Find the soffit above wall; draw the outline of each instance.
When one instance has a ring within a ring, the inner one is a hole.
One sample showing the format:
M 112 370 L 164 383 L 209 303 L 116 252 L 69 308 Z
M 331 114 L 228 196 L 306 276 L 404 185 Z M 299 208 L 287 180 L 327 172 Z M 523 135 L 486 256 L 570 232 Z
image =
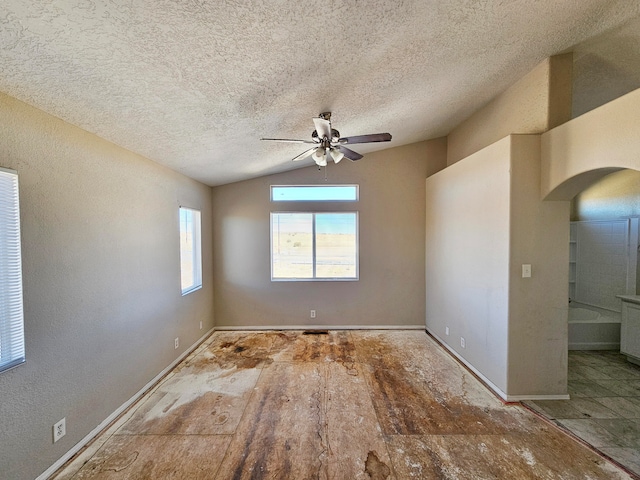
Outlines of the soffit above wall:
M 558 2 L 554 0 L 500 2 L 413 0 L 390 2 L 329 2 L 320 10 L 316 1 L 233 2 L 78 0 L 39 2 L 4 0 L 0 8 L 0 90 L 82 128 L 205 183 L 217 185 L 309 165 L 311 161 L 293 164 L 288 160 L 302 151 L 299 145 L 260 143 L 260 136 L 308 139 L 313 129 L 311 118 L 323 111 L 332 110 L 334 126 L 345 136 L 388 131 L 394 135 L 391 143 L 357 147 L 361 153 L 442 136 L 545 58 L 613 29 L 640 14 L 640 3 L 629 0 L 582 0 L 578 2 Z

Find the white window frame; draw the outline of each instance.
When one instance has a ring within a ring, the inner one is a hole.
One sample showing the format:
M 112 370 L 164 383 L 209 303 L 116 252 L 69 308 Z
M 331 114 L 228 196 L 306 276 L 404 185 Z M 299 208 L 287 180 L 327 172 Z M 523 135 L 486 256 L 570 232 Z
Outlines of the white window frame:
M 179 212 L 180 252 L 180 268 L 181 292 L 183 296 L 202 288 L 202 261 L 201 214 L 200 210 L 180 206 Z M 191 265 L 191 275 L 188 276 L 189 282 L 185 284 L 185 275 L 189 270 L 185 271 L 185 265 Z M 191 229 L 186 222 L 186 218 L 182 218 L 187 215 L 192 215 Z M 191 249 L 189 250 L 187 246 L 189 245 L 188 238 L 189 233 L 191 236 Z
M 304 282 L 308 281 L 312 282 L 323 281 L 344 281 L 348 282 L 353 281 L 359 281 L 359 211 L 277 211 L 270 213 L 270 252 L 271 274 L 271 281 L 278 282 Z M 317 277 L 316 248 L 316 214 L 351 214 L 355 216 L 355 277 Z M 273 223 L 274 215 L 281 214 L 299 214 L 312 215 L 312 267 L 313 277 L 274 277 L 274 257 L 273 252 L 274 247 L 273 240 L 274 236 L 273 227 Z
M 1 274 L 0 279 L 0 372 L 13 368 L 25 362 L 24 316 L 23 303 L 21 248 L 19 194 L 18 175 L 16 171 L 0 167 L 0 270 Z
M 272 202 L 348 202 L 350 203 L 359 201 L 359 185 L 355 184 L 321 184 L 317 185 L 270 185 L 270 198 Z M 355 198 L 350 198 L 346 199 L 342 198 L 330 199 L 289 199 L 275 198 L 275 190 L 280 189 L 325 189 L 328 188 L 353 188 L 355 191 Z

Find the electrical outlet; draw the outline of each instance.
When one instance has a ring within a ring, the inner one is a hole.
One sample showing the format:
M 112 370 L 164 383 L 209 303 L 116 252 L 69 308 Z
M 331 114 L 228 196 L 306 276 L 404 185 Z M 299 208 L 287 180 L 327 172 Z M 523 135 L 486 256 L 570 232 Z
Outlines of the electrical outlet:
M 179 348 L 179 337 L 176 337 L 174 341 L 174 348 L 177 349 Z
M 462 348 L 466 348 L 465 340 L 464 337 L 460 337 L 460 343 Z
M 529 278 L 533 275 L 532 274 L 531 264 L 523 264 L 522 267 L 522 278 Z
M 203 327 L 203 323 L 201 320 L 199 323 L 199 328 L 202 329 Z
M 446 328 L 445 326 L 445 335 L 447 335 L 448 336 L 450 332 L 449 329 L 448 325 Z
M 316 310 L 310 310 L 310 318 L 316 318 Z
M 61 438 L 65 436 L 66 432 L 66 417 L 65 417 L 55 424 L 53 426 L 53 441 L 54 443 L 61 439 Z

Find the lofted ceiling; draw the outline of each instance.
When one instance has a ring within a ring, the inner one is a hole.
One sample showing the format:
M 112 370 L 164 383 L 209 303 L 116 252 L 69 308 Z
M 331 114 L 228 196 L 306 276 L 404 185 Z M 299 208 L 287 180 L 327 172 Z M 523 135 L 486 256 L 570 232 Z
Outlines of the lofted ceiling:
M 446 135 L 452 128 L 547 57 L 582 44 L 580 70 L 600 72 L 607 60 L 597 54 L 629 56 L 602 40 L 610 32 L 617 32 L 640 14 L 638 0 L 370 0 L 312 2 L 307 0 L 2 0 L 0 7 L 0 90 L 101 137 L 212 186 L 314 164 L 311 159 L 293 164 L 290 160 L 307 146 L 259 142 L 260 137 L 310 138 L 314 115 L 331 110 L 333 126 L 346 136 L 390 131 L 392 143 L 356 146 L 360 154 Z M 636 42 L 639 35 L 637 27 L 626 33 Z M 585 83 L 597 90 L 598 79 Z

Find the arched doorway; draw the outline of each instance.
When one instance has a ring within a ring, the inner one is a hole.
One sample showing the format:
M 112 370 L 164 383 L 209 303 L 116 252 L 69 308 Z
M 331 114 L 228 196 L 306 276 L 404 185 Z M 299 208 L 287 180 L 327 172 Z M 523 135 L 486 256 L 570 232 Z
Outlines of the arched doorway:
M 572 201 L 572 220 L 579 222 L 606 222 L 637 219 L 640 214 L 640 135 L 640 90 L 631 93 L 542 135 L 542 198 L 546 201 Z M 640 435 L 640 369 L 627 361 L 625 357 L 609 349 L 609 353 L 590 355 L 586 353 L 569 354 L 568 365 L 569 392 L 571 400 L 553 403 L 541 401 L 529 402 L 541 411 L 611 457 L 637 471 L 639 466 L 633 459 L 637 449 L 625 445 L 622 432 L 636 431 Z M 565 275 L 566 269 L 573 268 L 570 264 L 556 266 L 559 275 Z M 638 247 L 637 232 L 633 249 Z M 607 356 L 612 363 L 602 362 Z M 567 238 L 571 229 L 567 224 Z M 604 276 L 602 271 L 594 274 Z

